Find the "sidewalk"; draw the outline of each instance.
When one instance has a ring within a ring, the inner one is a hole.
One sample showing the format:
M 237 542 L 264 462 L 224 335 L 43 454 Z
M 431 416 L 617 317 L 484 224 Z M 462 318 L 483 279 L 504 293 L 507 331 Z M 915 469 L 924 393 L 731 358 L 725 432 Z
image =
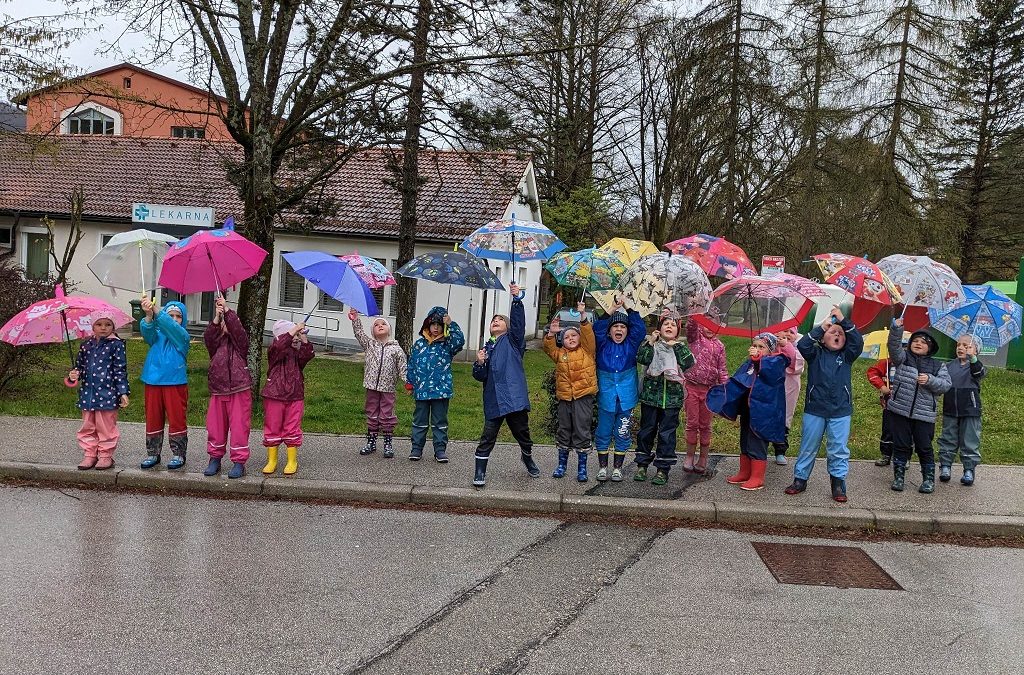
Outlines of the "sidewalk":
M 900 493 L 890 491 L 891 471 L 863 461 L 853 462 L 848 479 L 849 502 L 843 506 L 831 500 L 825 462 L 820 460 L 804 494 L 789 497 L 782 492 L 792 479 L 791 467 L 769 466 L 766 489 L 748 493 L 726 483 L 723 477 L 737 470 L 736 456 L 712 455 L 710 477 L 698 477 L 675 468 L 666 487 L 632 481 L 635 466 L 629 456 L 623 483 L 596 483 L 596 457 L 590 457 L 591 481 L 580 484 L 575 478 L 575 457 L 571 458 L 570 470 L 565 479 L 551 479 L 556 454 L 552 446 L 535 446 L 534 454 L 543 474 L 531 480 L 521 465 L 518 446 L 499 444 L 491 456 L 486 489 L 471 488 L 474 443 L 452 442 L 448 449 L 450 464 L 433 462 L 429 442 L 422 462 L 408 461 L 409 439 L 396 438 L 396 459 L 384 459 L 379 452 L 366 458 L 357 454 L 364 442 L 362 437 L 307 434 L 299 455 L 300 472 L 293 477 L 276 476 L 266 479 L 260 472 L 266 459 L 258 428 L 251 435 L 252 454 L 245 479 L 227 480 L 228 461 L 219 479 L 201 476 L 207 462 L 204 428 L 189 429 L 189 460 L 185 472 L 138 469 L 144 454 L 144 427 L 138 423 L 121 423 L 122 436 L 114 470 L 77 472 L 75 465 L 82 459 L 74 438 L 80 420 L 0 416 L 0 432 L 7 443 L 0 447 L 0 476 L 71 483 L 96 483 L 132 487 L 371 502 L 408 503 L 552 513 L 584 513 L 655 518 L 675 518 L 727 524 L 814 526 L 850 529 L 874 529 L 913 534 L 947 533 L 974 536 L 1024 537 L 1024 466 L 980 466 L 978 482 L 970 489 L 960 485 L 958 467 L 951 483 L 938 483 L 934 495 L 918 494 L 920 475 L 915 467 L 908 470 L 907 491 Z M 164 464 L 171 458 L 165 447 Z

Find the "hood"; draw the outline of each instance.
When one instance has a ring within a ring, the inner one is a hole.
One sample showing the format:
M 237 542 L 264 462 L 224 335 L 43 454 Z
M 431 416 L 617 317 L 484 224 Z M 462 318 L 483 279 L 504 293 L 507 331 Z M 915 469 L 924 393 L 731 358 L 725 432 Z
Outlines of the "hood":
M 927 356 L 931 357 L 935 355 L 939 348 L 938 342 L 936 340 L 927 330 L 920 330 L 912 332 L 907 343 L 908 345 L 907 349 L 909 353 L 909 342 L 913 340 L 916 337 L 923 337 L 929 345 Z
M 435 306 L 429 310 L 421 326 L 420 334 L 430 342 L 442 339 L 448 335 L 447 327 L 444 327 L 442 334 L 439 338 L 430 338 L 428 329 L 430 325 L 435 322 L 443 324 L 443 318 L 447 312 L 446 308 L 439 306 Z
M 166 313 L 168 309 L 172 307 L 177 308 L 181 312 L 182 318 L 182 325 L 186 325 L 188 321 L 188 317 L 187 310 L 184 304 L 178 301 L 168 301 L 161 309 L 161 313 Z

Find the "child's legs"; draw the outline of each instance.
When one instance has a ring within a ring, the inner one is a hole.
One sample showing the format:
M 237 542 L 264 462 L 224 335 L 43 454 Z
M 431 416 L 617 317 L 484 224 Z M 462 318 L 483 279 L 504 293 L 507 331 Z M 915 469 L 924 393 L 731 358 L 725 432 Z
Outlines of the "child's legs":
M 263 446 L 275 448 L 281 444 L 283 440 L 285 411 L 286 405 L 285 401 L 263 398 L 264 419 L 263 432 Z
M 882 456 L 891 458 L 893 455 L 893 442 L 891 424 L 891 415 L 886 408 L 882 408 L 882 421 L 879 448 Z
M 411 446 L 413 450 L 421 450 L 425 447 L 426 436 L 430 423 L 431 401 L 427 400 L 416 400 L 413 415 L 413 419 L 411 429 Z
M 980 447 L 981 439 L 981 417 L 966 417 L 960 419 L 960 425 L 962 440 L 960 447 L 960 456 L 965 470 L 969 469 L 973 470 L 981 461 Z
M 613 428 L 617 419 L 616 415 L 616 411 L 609 411 L 599 407 L 598 414 L 598 421 L 595 433 L 595 445 L 598 453 L 601 454 L 607 453 L 608 449 L 611 444 Z
M 433 447 L 435 454 L 446 450 L 448 442 L 448 414 L 450 403 L 450 399 L 444 398 L 429 401 L 430 423 L 432 427 L 432 437 Z
M 592 444 L 593 398 L 592 394 L 572 401 L 572 436 L 570 448 L 579 451 L 588 451 Z
M 960 419 L 954 416 L 944 415 L 943 417 L 941 433 L 938 441 L 939 455 L 939 464 L 942 466 L 951 466 L 955 460 L 958 451 L 961 447 L 963 435 L 959 423 Z
M 572 401 L 563 400 L 559 399 L 557 405 L 557 416 L 556 445 L 560 448 L 568 449 L 572 447 L 573 412 Z
M 667 471 L 677 462 L 676 449 L 676 438 L 681 408 L 668 408 L 663 411 L 658 426 L 658 441 L 654 463 L 656 468 Z
M 909 461 L 913 452 L 914 438 L 913 433 L 912 420 L 896 413 L 889 412 L 889 419 L 893 442 L 893 459 L 897 464 L 906 465 Z
M 685 439 L 688 446 L 695 446 L 698 442 L 700 436 L 701 406 L 707 394 L 707 388 L 703 387 L 699 385 L 687 382 L 685 385 L 685 396 L 684 400 L 685 416 Z
M 750 427 L 749 409 L 740 416 L 741 428 L 741 452 L 753 460 L 767 460 L 768 442 L 756 434 Z
M 829 474 L 837 478 L 843 479 L 847 476 L 850 454 L 847 443 L 848 441 L 851 421 L 851 416 L 836 418 L 829 418 L 826 423 L 826 455 Z
M 364 409 L 367 420 L 367 428 L 369 432 L 376 433 L 380 431 L 381 403 L 381 398 L 382 392 L 367 389 L 366 393 Z
M 96 430 L 97 441 L 96 445 L 98 457 L 103 458 L 112 458 L 118 442 L 120 434 L 117 424 L 118 414 L 118 409 L 110 410 L 94 411 L 94 422 Z
M 251 429 L 252 406 L 251 391 L 246 391 L 234 393 L 228 397 L 228 419 L 230 430 L 230 458 L 233 463 L 245 463 L 248 459 L 250 454 L 249 443 L 249 437 Z
M 386 436 L 392 434 L 397 425 L 398 420 L 394 410 L 395 408 L 396 396 L 394 392 L 381 392 L 379 395 L 379 430 Z
M 914 447 L 918 455 L 919 461 L 922 467 L 931 466 L 935 465 L 935 458 L 932 443 L 934 436 L 934 430 L 935 426 L 934 422 L 930 423 L 916 420 L 912 422 Z
M 97 447 L 97 439 L 96 416 L 95 411 L 82 411 L 82 425 L 77 434 L 77 438 L 80 449 L 82 450 L 85 458 L 96 458 L 98 450 Z
M 701 399 L 699 411 L 699 428 L 700 434 L 699 438 L 701 448 L 710 448 L 712 432 L 712 422 L 713 418 L 712 413 L 706 404 L 706 398 L 707 392 L 705 392 L 704 398 Z
M 637 454 L 636 461 L 638 465 L 645 466 L 651 463 L 654 445 L 658 430 L 662 409 L 641 403 L 641 412 L 640 427 L 637 438 Z
M 227 396 L 219 395 L 211 395 L 209 401 L 206 422 L 208 437 L 207 451 L 211 458 L 218 459 L 225 455 L 226 450 L 228 427 L 228 411 L 229 401 Z
M 506 417 L 499 417 L 494 419 L 485 419 L 485 423 L 475 455 L 479 459 L 487 459 L 494 447 L 500 428 Z
M 813 470 L 823 434 L 825 433 L 826 422 L 825 418 L 809 414 L 805 412 L 802 417 L 801 442 L 799 453 L 794 468 L 794 477 L 803 480 L 808 480 Z
M 188 434 L 187 421 L 188 397 L 188 384 L 161 387 L 162 391 L 163 406 L 168 423 L 169 444 L 174 455 L 184 456 L 187 449 Z
M 615 415 L 613 420 L 614 428 L 614 435 L 615 455 L 622 457 L 626 454 L 632 444 L 631 423 L 631 415 L 632 411 L 624 411 L 621 407 L 621 405 L 617 403 Z
M 286 403 L 284 414 L 284 421 L 282 438 L 285 445 L 291 447 L 297 447 L 302 445 L 303 437 L 301 426 L 304 412 L 304 400 L 300 399 L 295 401 L 290 401 Z
M 165 397 L 164 392 L 165 387 L 161 386 L 144 384 L 144 401 L 147 454 L 155 456 L 160 453 L 166 417 Z
M 523 454 L 532 454 L 532 441 L 530 433 L 529 424 L 528 411 L 524 410 L 508 414 L 505 418 L 508 424 L 511 433 L 520 446 Z

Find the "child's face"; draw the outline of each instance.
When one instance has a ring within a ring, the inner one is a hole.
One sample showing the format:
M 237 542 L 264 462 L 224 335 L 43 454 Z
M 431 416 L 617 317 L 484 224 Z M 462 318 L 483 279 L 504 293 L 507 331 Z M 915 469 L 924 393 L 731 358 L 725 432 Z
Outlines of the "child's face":
M 699 330 L 702 336 L 706 339 L 712 339 L 716 338 L 715 332 L 708 328 L 704 326 L 700 326 Z
M 563 338 L 563 346 L 570 351 L 577 349 L 580 343 L 580 335 L 576 330 L 571 330 L 564 333 Z
M 609 335 L 615 344 L 622 344 L 626 338 L 628 333 L 628 328 L 625 324 L 617 323 L 612 326 L 609 331 Z
M 292 338 L 291 346 L 295 349 L 299 349 L 301 345 L 301 339 L 297 333 Z
M 105 319 L 99 319 L 93 322 L 92 327 L 94 335 L 100 339 L 110 336 L 114 330 L 114 325 L 112 320 L 103 318 Z
M 508 328 L 507 324 L 503 318 L 499 316 L 494 316 L 490 325 L 490 335 L 495 338 L 499 337 L 507 332 Z
M 929 347 L 927 340 L 921 336 L 917 336 L 912 339 L 909 344 L 909 348 L 912 353 L 918 356 L 928 355 Z
M 962 338 L 958 340 L 956 347 L 956 354 L 958 358 L 963 359 L 973 355 L 977 356 L 977 349 L 973 341 L 968 338 Z
M 661 323 L 660 334 L 662 338 L 669 341 L 675 339 L 678 335 L 678 325 L 676 321 L 672 320 L 668 320 Z
M 428 333 L 432 338 L 436 338 L 440 337 L 443 331 L 442 324 L 432 323 L 428 327 Z
M 838 351 L 844 348 L 846 343 L 846 335 L 844 330 L 839 324 L 834 324 L 826 330 L 823 339 L 823 343 L 830 351 Z
M 176 308 L 172 308 L 167 310 L 167 315 L 177 322 L 180 325 L 183 319 L 180 311 Z
M 378 319 L 374 321 L 372 328 L 372 332 L 375 339 L 380 340 L 386 340 L 390 335 L 390 326 L 384 319 Z
M 769 355 L 770 351 L 767 345 L 764 341 L 759 339 L 755 339 L 752 343 L 752 348 L 762 357 Z

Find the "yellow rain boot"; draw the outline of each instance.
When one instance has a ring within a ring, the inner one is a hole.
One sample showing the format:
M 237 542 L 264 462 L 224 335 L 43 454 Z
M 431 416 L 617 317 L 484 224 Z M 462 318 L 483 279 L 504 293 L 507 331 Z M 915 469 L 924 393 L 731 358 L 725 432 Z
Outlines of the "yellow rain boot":
M 298 448 L 294 446 L 290 446 L 286 448 L 287 458 L 286 466 L 283 471 L 284 475 L 292 475 L 296 473 L 298 468 L 297 461 L 297 452 Z
M 276 471 L 278 459 L 278 446 L 267 447 L 267 452 L 268 458 L 267 463 L 261 472 L 266 475 L 271 475 Z

